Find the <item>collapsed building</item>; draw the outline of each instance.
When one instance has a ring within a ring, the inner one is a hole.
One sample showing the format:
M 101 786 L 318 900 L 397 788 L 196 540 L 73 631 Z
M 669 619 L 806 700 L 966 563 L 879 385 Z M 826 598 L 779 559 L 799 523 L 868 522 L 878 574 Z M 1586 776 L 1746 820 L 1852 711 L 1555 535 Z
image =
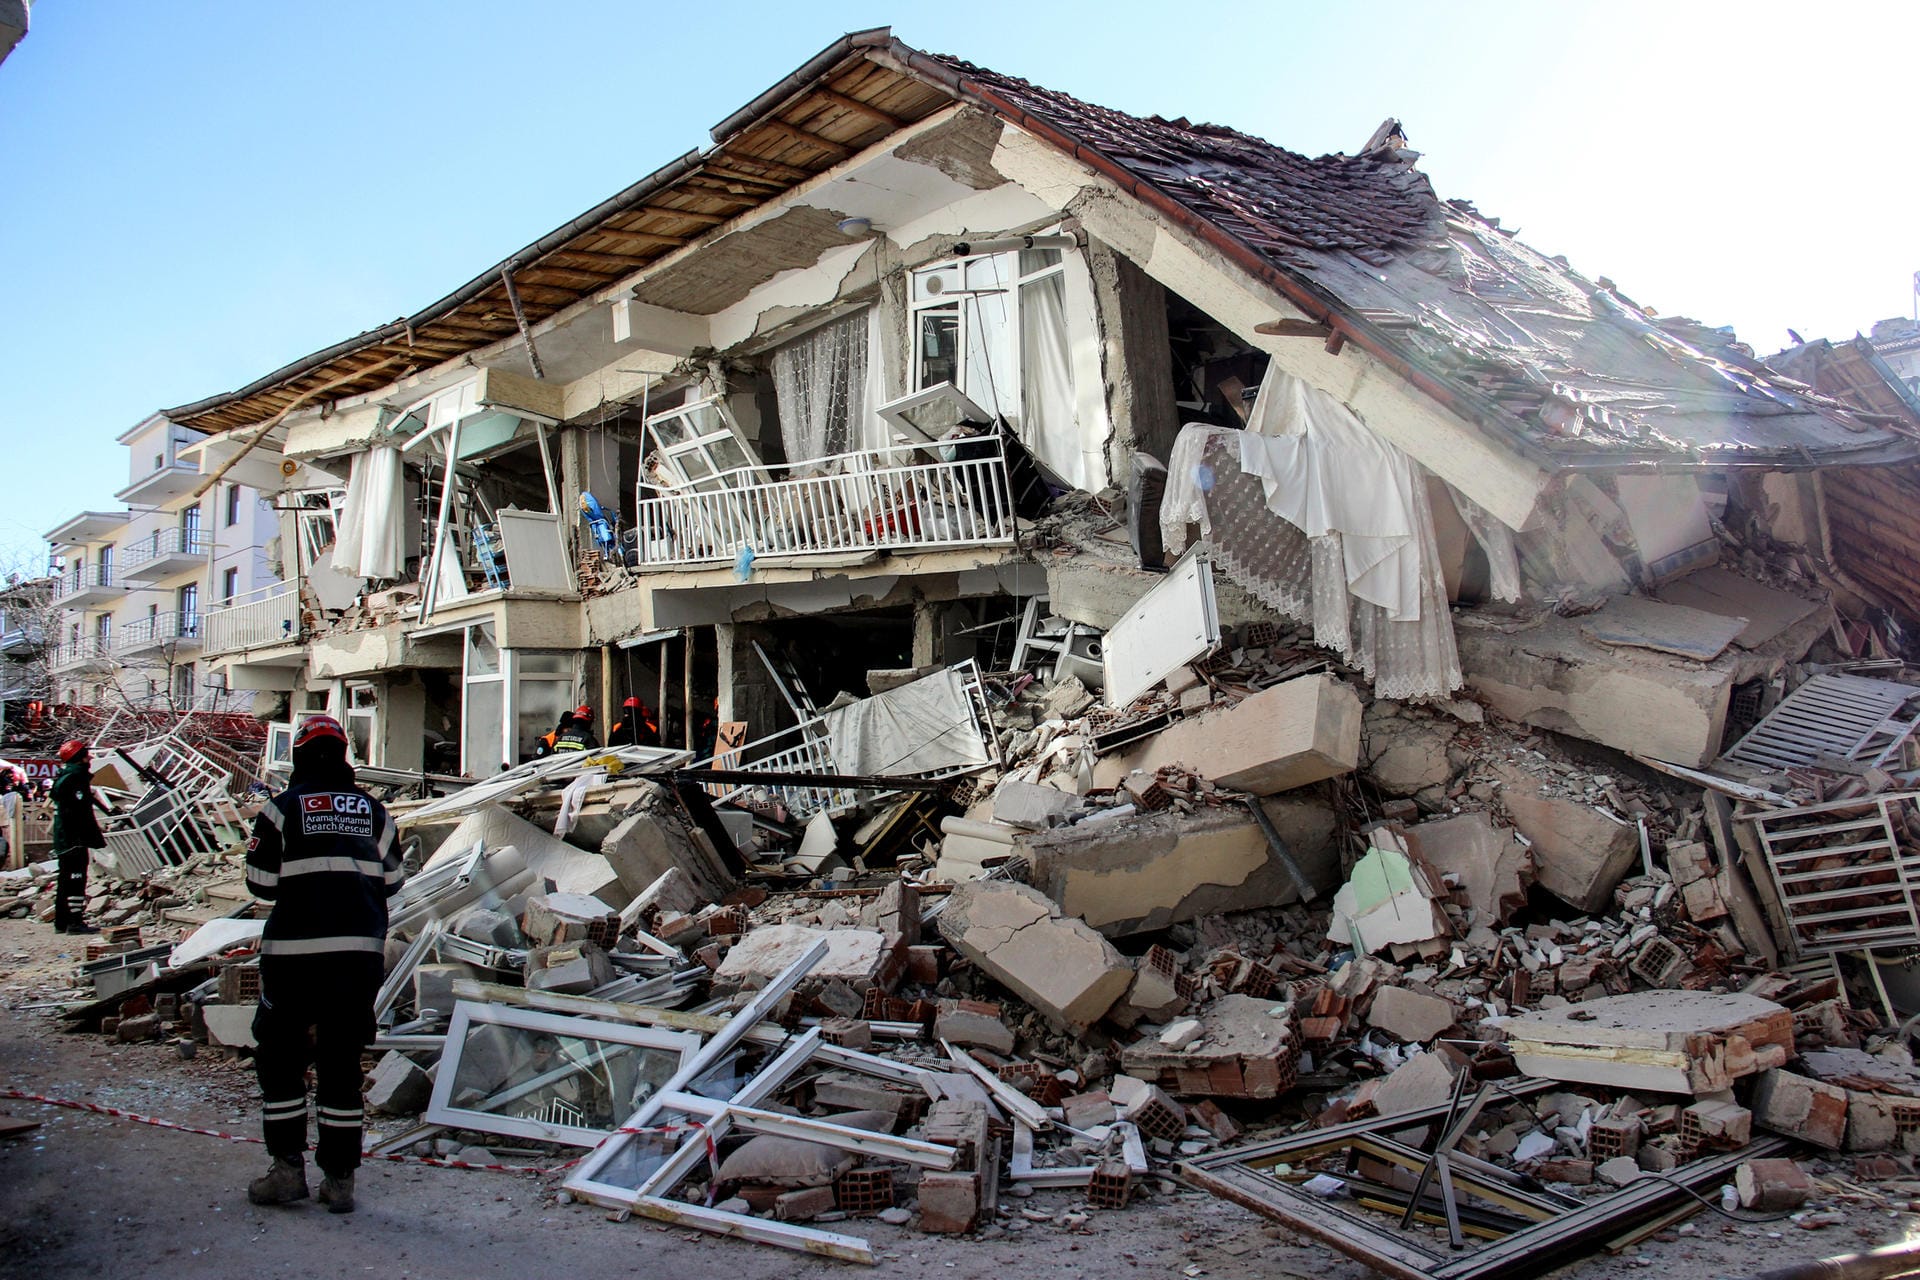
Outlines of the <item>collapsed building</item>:
M 1758 361 L 1724 332 L 1655 313 L 1433 191 L 1395 121 L 1354 154 L 1306 158 L 1227 128 L 1110 111 L 867 31 L 841 39 L 713 129 L 713 146 L 674 161 L 420 311 L 165 417 L 200 433 L 209 476 L 278 490 L 287 586 L 209 619 L 206 657 L 232 688 L 286 700 L 262 769 L 270 779 L 301 713 L 333 712 L 418 849 L 395 935 L 380 1097 L 429 1121 L 392 1149 L 461 1130 L 590 1146 L 570 1193 L 709 1229 L 857 1258 L 861 1250 L 763 1219 L 880 1203 L 877 1179 L 713 1177 L 755 1189 L 716 1208 L 667 1197 L 705 1158 L 649 1128 L 690 1119 L 916 1166 L 921 1216 L 967 1229 L 991 1217 L 999 1176 L 1121 1202 L 1154 1161 L 1401 1274 L 1521 1274 L 1549 1226 L 1568 1248 L 1676 1208 L 1648 1185 L 1587 1207 L 1564 1187 L 1634 1182 L 1615 1162 L 1705 1185 L 1741 1165 L 1759 1203 L 1793 1198 L 1755 1121 L 1827 1149 L 1887 1150 L 1873 1113 L 1919 1093 L 1897 1040 L 1885 966 L 1833 957 L 1920 943 L 1902 862 L 1915 839 L 1901 582 L 1848 567 L 1862 549 L 1835 496 L 1920 461 L 1920 416 L 1898 388 L 1871 401 Z M 1461 1232 L 1456 1177 L 1498 1250 L 1466 1271 L 1317 1208 L 1270 1171 L 1339 1151 L 1363 1189 Z M 231 854 L 174 858 L 123 916 L 164 908 L 217 933 L 105 999 L 244 947 L 224 909 L 177 889 Z M 519 1040 L 594 1030 L 633 1059 L 593 1104 L 534 1073 Z M 538 738 L 579 702 L 613 720 L 633 697 L 652 742 L 534 759 Z M 1221 1151 L 1261 1107 L 1305 1101 L 1314 1132 Z M 1813 1101 L 1851 1091 L 1869 1136 L 1850 1145 Z M 221 973 L 201 1027 L 231 1019 L 246 987 Z M 1386 1117 L 1438 1124 L 1424 1153 L 1387 1139 Z M 696 1091 L 751 1040 L 764 1060 Z M 817 1018 L 801 1049 L 760 1022 Z M 815 1056 L 848 1079 L 789 1088 Z

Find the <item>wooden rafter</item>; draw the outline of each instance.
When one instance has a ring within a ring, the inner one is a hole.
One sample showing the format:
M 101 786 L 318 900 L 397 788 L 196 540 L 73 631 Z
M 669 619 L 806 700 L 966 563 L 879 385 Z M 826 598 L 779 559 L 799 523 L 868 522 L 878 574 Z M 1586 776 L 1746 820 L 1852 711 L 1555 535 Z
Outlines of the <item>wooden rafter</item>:
M 852 154 L 852 148 L 778 119 L 769 119 L 756 124 L 755 129 L 774 133 L 804 145 L 815 147 L 843 160 Z
M 816 90 L 813 96 L 871 119 L 892 129 L 899 129 L 904 122 L 897 117 L 871 104 L 827 88 L 823 87 Z

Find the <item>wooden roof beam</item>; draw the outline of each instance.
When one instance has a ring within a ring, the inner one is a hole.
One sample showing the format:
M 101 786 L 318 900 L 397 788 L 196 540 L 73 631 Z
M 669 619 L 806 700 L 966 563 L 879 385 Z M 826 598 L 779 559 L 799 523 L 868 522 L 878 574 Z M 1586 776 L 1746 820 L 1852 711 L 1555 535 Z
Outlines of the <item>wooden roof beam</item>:
M 748 163 L 767 170 L 767 177 L 781 178 L 794 182 L 807 181 L 816 176 L 818 171 L 762 157 L 737 146 L 730 146 L 715 154 L 717 159 L 723 159 L 730 165 L 734 163 Z M 702 167 L 708 172 L 733 174 L 739 172 L 731 168 L 710 163 Z
M 840 160 L 845 159 L 853 154 L 852 148 L 777 119 L 769 119 L 759 123 L 755 128 L 772 132 L 796 142 L 822 150 Z
M 656 247 L 669 250 L 684 246 L 690 239 L 685 236 L 648 232 L 617 227 L 611 224 L 582 236 L 583 240 L 592 237 L 643 247 Z M 646 261 L 654 260 L 650 256 Z
M 658 255 L 644 256 L 609 252 L 602 250 L 587 250 L 568 247 L 557 251 L 548 257 L 541 260 L 542 264 L 550 262 L 555 258 L 580 259 L 600 268 L 625 272 L 636 270 L 657 260 Z
M 897 117 L 871 104 L 822 86 L 814 91 L 814 95 L 842 108 L 873 120 L 891 129 L 901 128 L 904 122 Z

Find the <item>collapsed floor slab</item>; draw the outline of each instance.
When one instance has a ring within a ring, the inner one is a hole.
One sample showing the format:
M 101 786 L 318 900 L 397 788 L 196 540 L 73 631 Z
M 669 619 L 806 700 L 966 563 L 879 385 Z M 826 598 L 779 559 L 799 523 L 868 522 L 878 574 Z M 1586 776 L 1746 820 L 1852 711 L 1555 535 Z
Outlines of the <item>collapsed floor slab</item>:
M 1362 704 L 1351 687 L 1327 675 L 1296 678 L 1257 693 L 1230 707 L 1182 720 L 1133 749 L 1102 758 L 1094 767 L 1094 787 L 1113 788 L 1132 771 L 1151 773 L 1165 765 L 1178 765 L 1223 787 L 1269 796 L 1353 771 L 1359 761 Z
M 1792 1012 L 1775 1003 L 1750 994 L 1655 990 L 1589 1001 L 1507 1020 L 1502 1027 L 1518 1068 L 1526 1075 L 1626 1089 L 1699 1095 L 1729 1087 L 1734 1080 L 1783 1065 L 1794 1050 Z

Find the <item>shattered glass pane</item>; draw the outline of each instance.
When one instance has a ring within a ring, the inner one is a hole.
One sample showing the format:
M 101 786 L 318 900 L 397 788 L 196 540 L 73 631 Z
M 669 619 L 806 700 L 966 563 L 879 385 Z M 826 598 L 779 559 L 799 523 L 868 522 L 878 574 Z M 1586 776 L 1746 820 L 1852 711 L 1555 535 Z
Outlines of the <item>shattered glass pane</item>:
M 682 1049 L 670 1046 L 676 1038 L 609 1027 L 602 1033 L 587 1019 L 523 1015 L 533 1026 L 469 1021 L 451 1067 L 454 1073 L 444 1106 L 461 1126 L 485 1131 L 529 1133 L 536 1126 L 553 1126 L 558 1139 L 591 1145 L 633 1113 L 681 1066 Z M 661 1045 L 621 1043 L 607 1036 L 617 1031 L 623 1040 L 641 1035 L 664 1041 Z

